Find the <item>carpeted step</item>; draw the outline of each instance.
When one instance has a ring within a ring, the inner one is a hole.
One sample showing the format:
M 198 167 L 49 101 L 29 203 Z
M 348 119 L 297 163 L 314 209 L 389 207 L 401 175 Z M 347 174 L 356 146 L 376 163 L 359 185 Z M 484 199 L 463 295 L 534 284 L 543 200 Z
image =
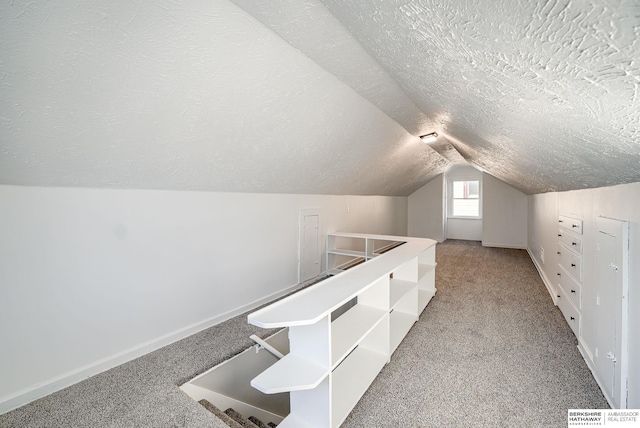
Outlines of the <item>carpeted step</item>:
M 236 422 L 239 423 L 241 427 L 246 428 L 258 428 L 258 426 L 233 409 L 234 408 L 229 408 L 223 412 L 231 418 Z
M 237 422 L 232 418 L 211 403 L 204 399 L 201 399 L 199 403 L 225 423 L 231 428 L 244 428 L 244 426 Z
M 254 416 L 251 416 L 247 419 L 250 421 L 258 427 L 261 428 L 268 428 L 268 425 L 261 421 L 261 420 Z

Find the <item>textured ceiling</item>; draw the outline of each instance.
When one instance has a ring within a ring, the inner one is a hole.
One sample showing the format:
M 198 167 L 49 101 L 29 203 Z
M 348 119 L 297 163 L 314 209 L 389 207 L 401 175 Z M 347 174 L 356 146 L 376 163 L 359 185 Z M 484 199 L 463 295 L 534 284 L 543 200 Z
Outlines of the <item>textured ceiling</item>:
M 466 161 L 527 193 L 574 189 L 640 181 L 640 6 L 637 2 L 519 1 L 478 0 L 465 2 L 362 0 L 273 0 L 268 2 L 211 0 L 157 2 L 74 0 L 59 4 L 18 0 L 0 5 L 0 184 L 255 192 L 408 195 L 452 164 Z M 435 130 L 442 136 L 431 147 L 420 143 L 418 136 Z
M 387 71 L 429 118 L 441 118 L 441 130 L 469 162 L 528 193 L 593 187 L 640 181 L 640 4 L 636 1 L 504 1 L 484 0 L 449 2 L 424 0 L 404 1 L 370 0 L 323 0 L 331 11 Z

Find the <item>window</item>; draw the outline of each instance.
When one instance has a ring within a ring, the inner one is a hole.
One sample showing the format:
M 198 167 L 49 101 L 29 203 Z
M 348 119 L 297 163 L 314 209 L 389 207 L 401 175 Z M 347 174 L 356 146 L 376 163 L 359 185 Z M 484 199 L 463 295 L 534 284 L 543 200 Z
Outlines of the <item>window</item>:
M 461 180 L 452 182 L 453 197 L 452 214 L 457 217 L 480 217 L 480 184 L 479 180 Z

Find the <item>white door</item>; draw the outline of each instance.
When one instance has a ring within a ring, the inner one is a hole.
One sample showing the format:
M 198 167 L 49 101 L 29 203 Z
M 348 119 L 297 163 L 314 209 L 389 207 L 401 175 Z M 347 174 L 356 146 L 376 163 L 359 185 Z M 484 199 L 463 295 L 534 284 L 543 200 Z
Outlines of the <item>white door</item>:
M 628 222 L 599 217 L 596 220 L 598 230 L 597 239 L 597 307 L 596 320 L 597 324 L 596 337 L 597 348 L 596 369 L 599 379 L 606 395 L 616 408 L 627 408 L 627 394 L 626 390 L 627 376 L 627 315 L 628 285 L 627 281 L 628 263 Z
M 312 279 L 320 275 L 321 271 L 320 242 L 320 216 L 318 212 L 301 211 L 300 216 L 299 268 L 299 283 Z

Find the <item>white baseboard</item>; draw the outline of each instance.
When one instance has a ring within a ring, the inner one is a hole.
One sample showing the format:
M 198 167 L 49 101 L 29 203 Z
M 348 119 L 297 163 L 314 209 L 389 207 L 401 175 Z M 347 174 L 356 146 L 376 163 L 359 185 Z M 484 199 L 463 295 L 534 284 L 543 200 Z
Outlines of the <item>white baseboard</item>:
M 549 293 L 555 305 L 557 305 L 557 297 L 556 290 L 552 282 L 548 280 L 542 268 L 538 263 L 531 250 L 527 247 L 526 249 L 539 274 Z
M 485 247 L 501 248 L 518 249 L 527 249 L 527 245 L 520 245 L 506 244 L 494 243 L 483 241 L 482 242 L 482 246 Z
M 617 408 L 614 403 L 609 393 L 607 393 L 605 388 L 603 388 L 603 384 L 599 378 L 596 372 L 592 356 L 588 349 L 584 345 L 581 337 L 579 340 L 578 349 L 586 363 L 588 367 L 606 399 L 610 407 L 613 409 Z
M 30 387 L 26 388 L 8 396 L 0 397 L 0 415 L 10 411 L 79 382 L 173 343 L 267 303 L 294 291 L 304 285 L 297 284 L 227 312 L 174 331 L 118 353 L 109 357 L 104 358 Z

